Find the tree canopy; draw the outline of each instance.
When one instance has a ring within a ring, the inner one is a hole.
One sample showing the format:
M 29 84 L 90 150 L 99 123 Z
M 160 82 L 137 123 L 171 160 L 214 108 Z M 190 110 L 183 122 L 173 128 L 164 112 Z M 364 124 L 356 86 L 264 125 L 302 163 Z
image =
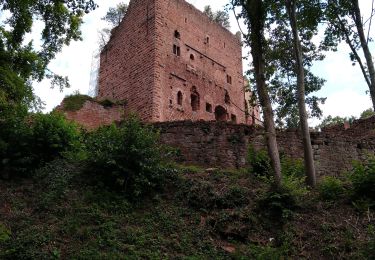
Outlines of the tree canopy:
M 207 15 L 210 19 L 211 20 L 219 24 L 225 28 L 228 29 L 230 29 L 229 15 L 226 11 L 222 10 L 219 10 L 215 12 L 213 12 L 211 7 L 212 6 L 208 5 L 204 7 L 204 9 L 203 13 Z
M 9 13 L 5 20 L 0 23 L 0 112 L 1 110 L 0 121 L 8 112 L 25 111 L 36 105 L 36 100 L 32 90 L 32 81 L 40 81 L 46 77 L 52 79 L 52 84 L 61 87 L 69 86 L 68 79 L 64 77 L 57 75 L 48 69 L 48 64 L 61 50 L 64 45 L 68 45 L 73 40 L 80 40 L 81 36 L 80 27 L 83 15 L 93 10 L 97 7 L 93 0 L 36 0 L 32 1 L 20 0 L 0 0 L 0 11 Z M 41 36 L 42 45 L 40 49 L 36 49 L 32 41 L 26 42 L 26 37 L 32 30 L 35 20 L 41 21 L 44 26 Z

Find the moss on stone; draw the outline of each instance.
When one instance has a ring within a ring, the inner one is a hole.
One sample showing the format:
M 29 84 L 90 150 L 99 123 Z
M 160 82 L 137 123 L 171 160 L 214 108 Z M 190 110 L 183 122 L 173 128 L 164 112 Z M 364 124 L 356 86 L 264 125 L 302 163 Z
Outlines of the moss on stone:
M 64 98 L 63 103 L 64 104 L 63 109 L 66 111 L 77 111 L 81 109 L 86 101 L 93 101 L 93 98 L 87 95 L 77 94 L 75 95 L 70 95 Z

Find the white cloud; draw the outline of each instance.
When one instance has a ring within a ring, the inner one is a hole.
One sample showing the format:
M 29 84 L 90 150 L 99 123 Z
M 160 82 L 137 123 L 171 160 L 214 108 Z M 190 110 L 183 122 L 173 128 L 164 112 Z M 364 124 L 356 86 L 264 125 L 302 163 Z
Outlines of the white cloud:
M 345 89 L 332 95 L 328 98 L 325 105 L 323 105 L 324 117 L 329 115 L 336 116 L 349 117 L 353 115 L 357 117 L 365 110 L 373 106 L 369 96 L 359 94 L 355 91 L 349 89 Z

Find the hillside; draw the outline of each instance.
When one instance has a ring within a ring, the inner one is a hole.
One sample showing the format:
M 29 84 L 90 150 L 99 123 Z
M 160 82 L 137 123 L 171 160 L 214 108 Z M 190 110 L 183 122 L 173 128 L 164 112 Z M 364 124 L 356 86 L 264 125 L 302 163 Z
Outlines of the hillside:
M 262 178 L 255 176 L 247 170 L 227 171 L 216 169 L 205 170 L 195 167 L 174 166 L 174 174 L 166 178 L 163 189 L 144 199 L 133 200 L 125 197 L 122 191 L 109 189 L 89 172 L 83 163 L 73 163 L 66 160 L 55 160 L 36 172 L 32 179 L 19 178 L 8 181 L 0 180 L 0 259 L 287 259 L 374 259 L 375 246 L 374 211 L 361 210 L 359 203 L 354 207 L 352 203 L 344 198 L 333 201 L 322 201 L 317 192 L 306 192 L 298 202 L 290 201 L 287 197 L 276 199 L 268 196 L 269 184 Z

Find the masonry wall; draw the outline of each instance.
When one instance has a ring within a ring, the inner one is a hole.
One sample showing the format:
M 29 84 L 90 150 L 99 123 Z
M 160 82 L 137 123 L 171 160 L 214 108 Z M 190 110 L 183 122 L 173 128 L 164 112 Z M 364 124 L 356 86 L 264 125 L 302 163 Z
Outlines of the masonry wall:
M 213 167 L 217 166 L 231 168 L 236 168 L 246 166 L 246 158 L 249 145 L 253 145 L 255 149 L 266 149 L 264 138 L 264 131 L 244 125 L 236 125 L 228 123 L 202 122 L 194 122 L 186 121 L 184 122 L 160 123 L 155 125 L 161 129 L 161 141 L 166 144 L 170 145 L 177 148 L 181 151 L 180 161 L 187 164 L 196 164 L 208 167 Z M 351 168 L 353 160 L 364 160 L 369 153 L 374 154 L 375 148 L 375 117 L 364 120 L 357 120 L 348 130 L 341 126 L 325 129 L 321 132 L 315 132 L 311 133 L 316 168 L 318 176 L 330 175 L 339 175 Z M 293 158 L 303 158 L 303 150 L 301 137 L 297 130 L 292 130 L 278 133 L 278 142 L 281 153 Z
M 245 98 L 242 66 L 241 41 L 229 31 L 209 19 L 206 15 L 184 0 L 131 0 L 127 13 L 120 25 L 112 31 L 111 39 L 102 52 L 100 58 L 99 85 L 99 98 L 108 98 L 116 100 L 127 100 L 129 110 L 137 113 L 145 121 L 149 122 L 191 120 L 209 120 L 230 121 L 252 124 L 252 115 L 245 116 Z
M 97 102 L 88 100 L 84 104 L 80 110 L 74 111 L 64 111 L 63 104 L 55 109 L 64 114 L 67 119 L 76 122 L 87 129 L 92 130 L 97 128 L 103 125 L 109 125 L 115 122 L 120 121 L 124 119 L 125 113 L 124 105 L 114 105 L 110 107 L 105 107 Z
M 156 111 L 157 107 L 153 105 L 155 101 L 154 97 L 155 73 L 155 0 L 131 0 L 126 16 L 118 27 L 112 31 L 112 36 L 106 47 L 102 51 L 100 56 L 99 89 L 98 98 L 108 98 L 114 100 L 126 100 L 130 111 L 135 112 L 145 121 L 153 121 L 156 114 L 160 113 Z
M 241 42 L 235 35 L 216 23 L 209 20 L 207 16 L 190 4 L 183 0 L 164 0 L 157 2 L 156 33 L 157 67 L 156 71 L 157 79 L 157 90 L 160 106 L 159 121 L 196 120 L 215 120 L 215 107 L 220 106 L 228 113 L 221 119 L 231 120 L 233 114 L 233 119 L 240 123 L 246 123 L 244 99 L 244 84 L 242 66 Z M 199 108 L 193 111 L 191 94 L 199 93 Z M 181 49 L 179 55 L 173 52 L 174 45 Z M 178 102 L 178 92 L 182 92 L 182 104 Z M 227 83 L 227 76 L 231 77 L 231 83 Z M 226 93 L 230 100 L 225 101 Z

